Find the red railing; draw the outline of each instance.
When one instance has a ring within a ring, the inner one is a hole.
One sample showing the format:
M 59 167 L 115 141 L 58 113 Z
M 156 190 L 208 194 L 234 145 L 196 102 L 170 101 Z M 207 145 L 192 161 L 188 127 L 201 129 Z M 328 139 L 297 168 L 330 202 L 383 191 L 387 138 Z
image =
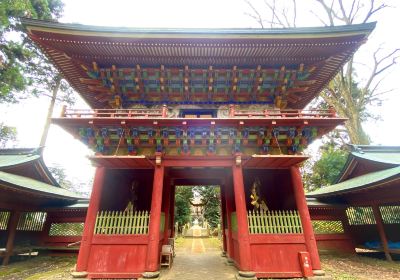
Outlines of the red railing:
M 66 109 L 64 108 L 61 115 L 62 118 L 168 118 L 168 110 L 167 106 L 164 106 L 160 109 Z M 226 114 L 222 118 L 333 118 L 337 117 L 336 112 L 332 109 L 325 109 L 327 110 L 317 109 L 301 110 L 289 109 L 279 110 L 279 109 L 257 110 L 236 110 L 232 105 Z
M 162 108 L 163 109 L 63 109 L 61 117 L 68 118 L 148 118 L 167 117 L 166 109 Z
M 287 109 L 283 110 L 275 109 L 270 110 L 257 111 L 251 110 L 238 110 L 234 111 L 233 117 L 246 117 L 250 118 L 254 117 L 277 118 L 328 118 L 337 117 L 336 112 L 332 110 L 318 110 L 314 109 L 308 110 L 299 110 Z

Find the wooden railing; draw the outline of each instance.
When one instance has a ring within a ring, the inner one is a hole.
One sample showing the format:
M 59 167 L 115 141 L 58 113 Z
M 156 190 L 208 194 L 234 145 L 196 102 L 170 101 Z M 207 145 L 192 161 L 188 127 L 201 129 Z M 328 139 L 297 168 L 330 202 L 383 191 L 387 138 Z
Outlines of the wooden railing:
M 234 112 L 230 111 L 230 117 L 236 117 L 234 118 L 243 117 L 252 118 L 256 117 L 273 118 L 332 118 L 337 117 L 336 112 L 330 109 L 328 110 L 317 109 L 307 110 L 301 110 L 287 109 L 283 110 L 275 109 L 270 109 L 261 111 L 249 110 L 235 110 Z
M 159 118 L 163 117 L 163 109 L 93 109 L 95 110 L 89 109 L 65 109 L 62 113 L 61 117 L 70 118 L 155 118 Z
M 117 234 L 148 234 L 150 216 L 148 211 L 135 211 L 137 212 L 129 211 L 100 211 L 97 215 L 95 229 L 95 234 L 102 234 L 106 235 Z
M 165 106 L 161 109 L 84 109 L 63 109 L 61 116 L 63 118 L 127 118 L 125 119 L 134 118 L 168 118 L 168 110 Z M 259 110 L 245 110 L 221 109 L 220 112 L 225 111 L 224 117 L 219 118 L 332 118 L 337 117 L 335 111 L 330 109 L 326 110 L 297 110 L 289 109 L 281 110 L 277 109 Z
M 294 210 L 260 211 L 257 210 L 253 211 L 248 211 L 248 216 L 249 234 L 287 234 L 302 233 L 302 228 L 301 221 L 299 216 L 298 211 Z

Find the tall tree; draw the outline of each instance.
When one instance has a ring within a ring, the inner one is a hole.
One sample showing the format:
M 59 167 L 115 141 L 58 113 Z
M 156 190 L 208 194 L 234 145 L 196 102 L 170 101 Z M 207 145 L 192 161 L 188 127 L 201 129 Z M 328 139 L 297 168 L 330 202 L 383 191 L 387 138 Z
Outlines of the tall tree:
M 46 122 L 40 143 L 41 147 L 45 145 L 50 122 L 50 118 L 53 112 L 55 101 L 61 101 L 71 104 L 74 100 L 72 97 L 72 90 L 60 74 L 24 32 L 24 28 L 21 24 L 20 17 L 26 17 L 45 20 L 56 20 L 61 16 L 63 9 L 63 4 L 61 0 L 4 0 L 0 2 L 0 103 L 5 102 L 16 102 L 21 98 L 26 98 L 32 96 L 49 96 L 51 99 Z
M 369 73 L 363 69 L 363 77 L 357 77 L 353 58 L 340 70 L 338 74 L 327 86 L 321 93 L 321 98 L 318 102 L 320 106 L 332 106 L 337 111 L 339 116 L 349 118 L 345 125 L 347 137 L 343 137 L 343 139 L 348 138 L 351 144 L 369 144 L 370 140 L 362 127 L 362 123 L 373 116 L 370 112 L 368 106 L 380 103 L 382 95 L 386 92 L 381 89 L 382 81 L 385 72 L 396 64 L 400 52 L 400 48 L 385 52 L 381 46 L 372 53 L 372 64 L 370 68 Z M 308 4 L 313 4 L 314 9 L 310 11 L 319 22 L 327 26 L 342 25 L 350 25 L 358 23 L 365 23 L 373 19 L 377 13 L 388 7 L 383 1 L 367 0 L 353 0 L 349 1 L 337 0 L 331 0 L 287 1 L 265 0 L 264 3 L 267 9 L 267 16 L 265 17 L 250 1 L 246 1 L 252 12 L 248 14 L 255 19 L 261 27 L 267 26 L 272 27 L 294 27 L 297 25 L 298 3 L 301 3 L 301 7 L 305 7 Z
M 177 186 L 176 188 L 175 199 L 175 222 L 178 222 L 178 224 L 180 228 L 184 225 L 189 222 L 191 222 L 191 208 L 190 201 L 193 197 L 193 191 L 192 187 L 182 186 Z
M 220 188 L 213 186 L 202 186 L 197 188 L 198 191 L 201 197 L 202 202 L 204 206 L 204 217 L 207 221 L 211 228 L 214 229 L 221 223 L 221 210 L 220 205 L 221 207 L 220 194 Z
M 316 162 L 308 161 L 303 165 L 303 180 L 306 191 L 312 191 L 328 185 L 334 184 L 338 178 L 346 162 L 347 157 L 348 153 L 347 151 L 331 143 L 326 143 L 319 149 L 320 157 Z
M 55 19 L 61 16 L 63 5 L 61 0 L 2 0 L 0 3 L 0 102 L 13 102 L 17 101 L 16 92 L 23 92 L 34 83 L 32 79 L 38 73 L 29 72 L 43 65 L 36 65 L 39 61 L 36 55 L 37 49 L 32 43 L 26 35 L 19 19 L 22 17 L 29 17 L 37 19 L 50 20 Z
M 0 123 L 0 148 L 4 148 L 8 146 L 11 143 L 15 143 L 17 134 L 16 129 L 17 128 L 13 127 L 7 126 L 2 123 Z

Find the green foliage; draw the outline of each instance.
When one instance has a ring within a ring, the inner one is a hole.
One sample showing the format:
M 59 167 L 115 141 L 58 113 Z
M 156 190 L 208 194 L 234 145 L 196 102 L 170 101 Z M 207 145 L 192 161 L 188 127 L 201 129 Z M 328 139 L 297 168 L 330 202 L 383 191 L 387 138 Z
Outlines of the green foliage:
M 7 126 L 2 123 L 0 123 L 0 148 L 4 148 L 11 142 L 15 142 L 17 133 L 16 128 L 14 127 Z
M 202 197 L 202 201 L 204 204 L 204 217 L 207 221 L 212 229 L 217 228 L 218 224 L 220 224 L 221 219 L 220 196 L 220 188 L 211 186 L 201 186 L 203 187 L 198 187 L 198 191 L 201 197 Z
M 59 74 L 43 55 L 40 51 L 26 35 L 24 29 L 19 20 L 22 17 L 28 17 L 36 19 L 49 20 L 53 20 L 60 17 L 63 9 L 63 4 L 61 0 L 4 0 L 0 2 L 0 103 L 5 102 L 15 102 L 22 97 L 17 95 L 18 92 L 26 96 L 25 91 L 29 90 L 35 92 L 37 88 L 44 88 L 48 91 L 54 87 L 54 80 Z
M 58 165 L 56 165 L 51 167 L 49 166 L 48 168 L 54 178 L 60 185 L 62 187 L 69 190 L 74 191 L 75 191 L 73 188 L 73 183 L 67 179 L 67 176 L 64 168 Z
M 175 224 L 177 221 L 180 227 L 187 223 L 191 221 L 190 210 L 190 201 L 193 197 L 193 192 L 192 187 L 181 186 L 177 186 L 176 188 L 175 199 Z
M 322 150 L 320 159 L 313 164 L 309 169 L 305 168 L 304 181 L 305 187 L 308 191 L 312 191 L 328 185 L 334 184 L 345 164 L 347 157 L 348 153 L 347 152 L 329 144 L 322 147 L 321 150 Z

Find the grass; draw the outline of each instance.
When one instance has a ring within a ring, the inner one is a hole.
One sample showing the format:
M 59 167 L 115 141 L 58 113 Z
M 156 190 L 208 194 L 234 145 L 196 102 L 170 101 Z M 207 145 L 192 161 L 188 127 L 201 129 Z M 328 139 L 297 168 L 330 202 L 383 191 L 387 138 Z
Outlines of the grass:
M 381 279 L 400 279 L 400 266 L 399 262 L 388 262 L 382 259 L 352 254 L 342 254 L 331 251 L 325 251 L 320 253 L 322 268 L 328 275 L 332 276 L 334 280 L 338 280 Z
M 4 267 L 0 267 L 0 278 L 5 279 L 27 279 L 31 280 L 44 279 L 52 279 L 52 276 L 57 276 L 56 279 L 64 279 L 68 277 L 70 269 L 72 268 L 76 261 L 76 257 L 60 257 L 40 256 L 29 258 L 28 260 L 16 261 Z M 63 276 L 62 278 L 59 276 Z

